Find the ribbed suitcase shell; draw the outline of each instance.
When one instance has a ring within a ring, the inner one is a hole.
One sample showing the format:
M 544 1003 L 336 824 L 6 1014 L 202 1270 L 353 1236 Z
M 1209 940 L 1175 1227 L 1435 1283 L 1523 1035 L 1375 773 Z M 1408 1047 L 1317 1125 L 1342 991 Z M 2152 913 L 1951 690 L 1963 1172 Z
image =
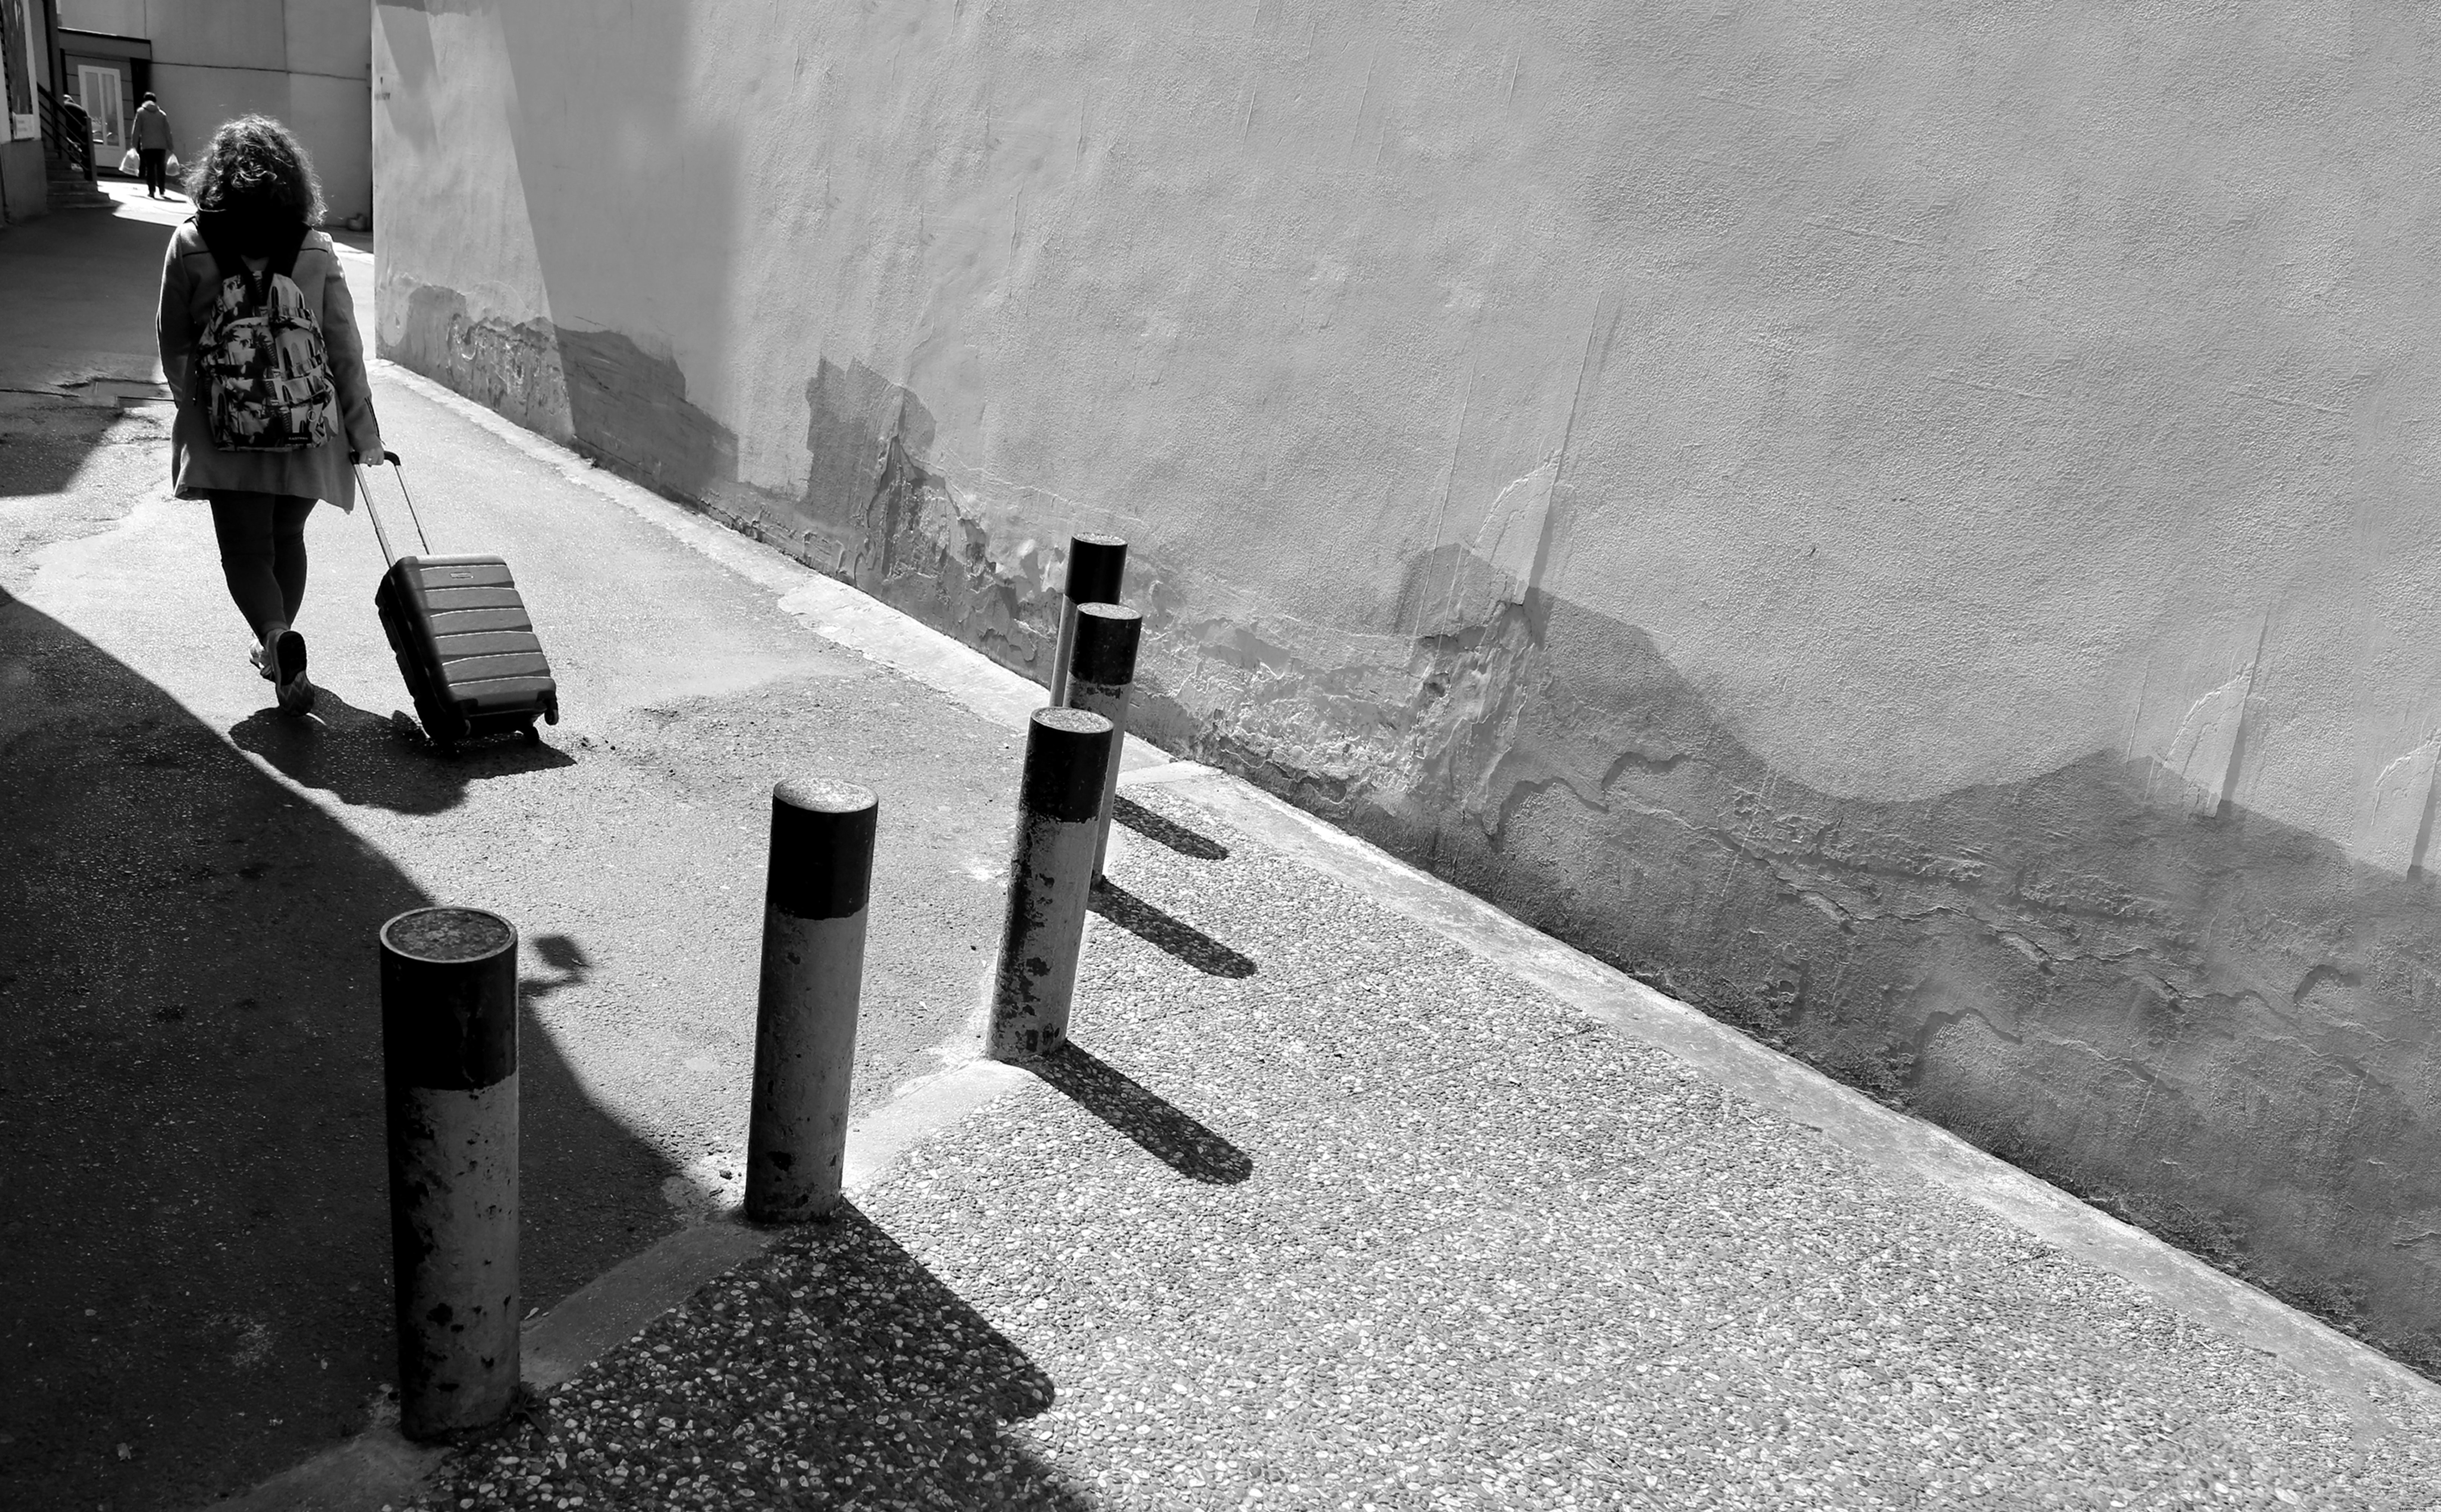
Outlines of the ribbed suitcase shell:
M 376 608 L 427 736 L 443 747 L 472 737 L 533 728 L 537 718 L 557 723 L 557 686 L 505 560 L 494 555 L 409 556 L 398 558 L 385 573 L 375 594 Z

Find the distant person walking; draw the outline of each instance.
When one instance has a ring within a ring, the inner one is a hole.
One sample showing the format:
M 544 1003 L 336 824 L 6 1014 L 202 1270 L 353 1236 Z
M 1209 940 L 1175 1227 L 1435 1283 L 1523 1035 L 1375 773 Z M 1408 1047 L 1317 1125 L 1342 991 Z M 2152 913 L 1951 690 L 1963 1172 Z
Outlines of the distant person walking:
M 173 138 L 169 118 L 157 102 L 155 96 L 148 92 L 143 97 L 132 123 L 132 131 L 149 197 L 169 198 L 167 187 L 167 163 L 173 147 Z
M 63 93 L 60 98 L 60 109 L 66 135 L 76 144 L 76 161 L 83 169 L 86 179 L 90 180 L 94 147 L 90 117 L 74 93 Z
M 303 638 L 294 629 L 306 585 L 305 522 L 317 498 L 353 511 L 352 462 L 383 452 L 351 297 L 332 240 L 314 227 L 324 210 L 308 155 L 285 127 L 267 117 L 250 115 L 222 125 L 186 182 L 196 209 L 169 243 L 161 285 L 157 330 L 162 366 L 177 404 L 171 460 L 176 497 L 208 499 L 227 589 L 254 636 L 253 663 L 276 686 L 280 712 L 302 715 L 314 703 Z

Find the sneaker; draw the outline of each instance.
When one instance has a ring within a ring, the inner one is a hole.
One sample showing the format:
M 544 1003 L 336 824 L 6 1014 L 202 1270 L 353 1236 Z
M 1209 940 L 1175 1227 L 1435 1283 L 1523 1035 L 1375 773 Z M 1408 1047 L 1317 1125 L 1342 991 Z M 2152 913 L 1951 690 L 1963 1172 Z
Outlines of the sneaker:
M 264 680 L 274 680 L 274 675 L 265 661 L 262 644 L 257 642 L 250 646 L 248 657 L 249 663 Z
M 301 716 L 311 711 L 316 700 L 316 690 L 304 674 L 300 672 L 297 676 L 279 687 L 279 711 L 284 716 L 293 717 Z

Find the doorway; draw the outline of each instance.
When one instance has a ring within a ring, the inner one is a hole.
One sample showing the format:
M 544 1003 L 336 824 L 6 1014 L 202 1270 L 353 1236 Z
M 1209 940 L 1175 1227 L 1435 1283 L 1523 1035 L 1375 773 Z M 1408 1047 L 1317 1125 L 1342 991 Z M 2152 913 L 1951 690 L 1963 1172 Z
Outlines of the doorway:
M 79 97 L 91 120 L 97 148 L 107 148 L 114 158 L 129 145 L 126 105 L 120 73 L 114 68 L 83 64 L 78 66 Z M 96 164 L 103 164 L 112 160 L 97 153 Z

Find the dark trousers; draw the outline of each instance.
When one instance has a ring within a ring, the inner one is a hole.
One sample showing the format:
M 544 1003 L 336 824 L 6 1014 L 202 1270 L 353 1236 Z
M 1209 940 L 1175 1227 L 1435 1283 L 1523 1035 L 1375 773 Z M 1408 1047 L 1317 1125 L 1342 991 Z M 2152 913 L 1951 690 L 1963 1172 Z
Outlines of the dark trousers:
M 315 498 L 237 491 L 213 490 L 208 495 L 227 590 L 259 641 L 271 623 L 294 625 L 306 586 L 307 558 L 303 531 Z
M 138 153 L 141 173 L 149 192 L 166 192 L 167 160 L 169 153 L 167 149 L 139 148 Z

